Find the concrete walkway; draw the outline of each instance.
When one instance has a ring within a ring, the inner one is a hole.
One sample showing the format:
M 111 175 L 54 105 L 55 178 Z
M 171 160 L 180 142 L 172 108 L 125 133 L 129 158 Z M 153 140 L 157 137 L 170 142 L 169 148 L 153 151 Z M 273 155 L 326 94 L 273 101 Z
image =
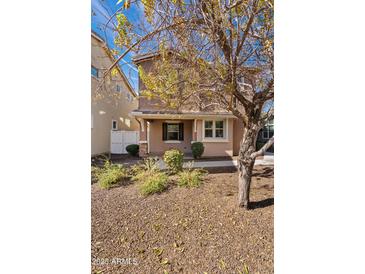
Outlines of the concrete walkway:
M 227 160 L 223 161 L 190 161 L 193 162 L 193 168 L 204 168 L 225 167 L 230 167 L 237 166 L 237 160 Z M 256 158 L 255 165 L 274 165 L 274 156 L 272 155 L 266 155 L 261 159 L 257 159 Z M 166 169 L 166 165 L 161 158 L 158 164 L 160 169 Z M 186 168 L 188 167 L 190 163 L 188 162 L 184 162 L 183 167 Z

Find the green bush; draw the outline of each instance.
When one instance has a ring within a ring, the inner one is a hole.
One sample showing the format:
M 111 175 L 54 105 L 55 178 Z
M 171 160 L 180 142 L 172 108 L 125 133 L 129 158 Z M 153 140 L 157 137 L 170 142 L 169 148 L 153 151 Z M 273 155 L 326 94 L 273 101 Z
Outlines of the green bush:
M 203 180 L 203 178 L 202 178 L 206 171 L 199 169 L 187 169 L 178 173 L 178 185 L 184 187 L 199 187 Z
M 183 158 L 184 154 L 180 151 L 177 149 L 172 149 L 166 151 L 163 156 L 163 159 L 166 164 L 168 168 L 172 173 L 176 173 L 182 170 L 183 162 Z
M 203 143 L 199 142 L 194 142 L 191 146 L 192 153 L 194 158 L 197 159 L 201 157 L 204 151 L 204 147 Z
M 107 161 L 104 166 L 102 170 L 98 175 L 98 182 L 100 187 L 104 189 L 108 189 L 112 186 L 118 183 L 119 183 L 120 180 L 125 178 L 128 177 L 126 169 L 121 165 L 112 164 L 108 161 Z
M 129 154 L 133 156 L 136 156 L 139 152 L 139 145 L 135 144 L 130 144 L 132 145 L 128 145 L 126 148 L 126 150 L 128 153 Z
M 139 188 L 142 195 L 149 195 L 155 193 L 159 193 L 165 190 L 167 186 L 168 181 L 168 177 L 166 173 L 159 171 L 145 171 L 147 176 L 143 176 L 145 177 L 139 179 L 141 183 Z

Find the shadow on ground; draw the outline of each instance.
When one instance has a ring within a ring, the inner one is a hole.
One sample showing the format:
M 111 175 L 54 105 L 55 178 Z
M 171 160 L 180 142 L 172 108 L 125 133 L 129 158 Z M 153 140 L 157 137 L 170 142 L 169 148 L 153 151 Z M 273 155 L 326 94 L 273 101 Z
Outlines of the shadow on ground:
M 251 174 L 253 175 L 251 176 L 256 177 L 273 178 L 274 174 L 274 170 L 273 167 L 264 167 L 262 170 L 256 171 Z
M 274 205 L 274 198 L 267 198 L 269 199 L 265 199 L 260 201 L 251 201 L 249 205 L 249 209 L 252 210 L 260 208 L 263 208 Z

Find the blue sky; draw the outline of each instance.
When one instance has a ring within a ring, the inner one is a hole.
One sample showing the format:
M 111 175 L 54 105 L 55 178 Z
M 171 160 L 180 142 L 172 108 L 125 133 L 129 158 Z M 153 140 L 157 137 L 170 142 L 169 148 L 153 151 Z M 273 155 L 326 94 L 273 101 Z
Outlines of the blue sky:
M 91 17 L 91 26 L 92 30 L 105 40 L 110 48 L 114 48 L 114 35 L 113 31 L 108 28 L 105 28 L 105 25 L 112 14 L 114 14 L 117 10 L 123 6 L 123 2 L 116 6 L 117 0 L 91 0 L 91 8 L 92 12 Z M 134 89 L 138 92 L 138 75 L 136 67 L 131 64 L 131 54 L 127 54 L 125 58 L 118 64 L 123 71 L 127 77 L 131 84 Z M 138 20 L 138 18 L 144 11 L 134 5 L 133 5 L 126 11 L 122 11 L 132 23 L 136 20 Z M 110 22 L 107 26 L 111 26 Z

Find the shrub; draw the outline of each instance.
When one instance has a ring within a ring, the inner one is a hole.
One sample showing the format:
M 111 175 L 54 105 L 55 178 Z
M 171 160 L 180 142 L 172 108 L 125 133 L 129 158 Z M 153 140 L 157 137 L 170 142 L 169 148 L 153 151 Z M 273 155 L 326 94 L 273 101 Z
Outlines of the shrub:
M 98 181 L 98 177 L 99 177 L 103 170 L 102 168 L 95 166 L 91 166 L 91 183 L 96 183 Z
M 191 145 L 192 153 L 194 158 L 197 159 L 201 157 L 204 151 L 204 147 L 203 143 L 199 142 L 195 142 Z
M 177 149 L 170 149 L 172 150 L 167 150 L 164 154 L 163 159 L 167 166 L 170 171 L 174 173 L 178 173 L 177 172 L 182 170 L 183 162 L 183 158 L 184 154 L 180 151 Z
M 97 177 L 98 179 L 99 186 L 104 189 L 108 189 L 112 186 L 116 184 L 122 179 L 128 177 L 127 173 L 124 167 L 120 165 L 112 164 L 108 161 L 107 161 L 104 166 L 104 167 Z
M 202 178 L 205 172 L 204 170 L 198 169 L 187 169 L 178 173 L 178 185 L 184 187 L 199 187 L 203 180 L 203 178 Z
M 158 193 L 163 191 L 166 189 L 168 181 L 168 176 L 164 172 L 158 171 L 150 171 L 148 175 L 140 179 L 141 183 L 140 186 L 140 190 L 141 194 L 145 195 L 149 195 L 154 193 Z
M 128 145 L 126 148 L 126 152 L 127 151 L 129 155 L 136 156 L 139 152 L 139 145 L 135 144 L 130 144 L 132 145 Z
M 160 170 L 157 164 L 159 158 L 155 157 L 150 157 L 144 159 L 142 163 L 135 165 L 130 168 L 130 172 L 132 175 L 132 180 L 139 182 L 139 188 L 140 192 L 144 195 L 148 195 L 161 192 L 165 190 L 167 186 L 168 180 L 168 175 Z
M 130 172 L 132 176 L 132 180 L 134 180 L 138 181 L 149 174 L 159 170 L 158 165 L 157 166 L 158 159 L 157 157 L 153 158 L 151 157 L 147 157 L 149 158 L 145 158 L 142 163 L 134 165 L 130 168 Z

